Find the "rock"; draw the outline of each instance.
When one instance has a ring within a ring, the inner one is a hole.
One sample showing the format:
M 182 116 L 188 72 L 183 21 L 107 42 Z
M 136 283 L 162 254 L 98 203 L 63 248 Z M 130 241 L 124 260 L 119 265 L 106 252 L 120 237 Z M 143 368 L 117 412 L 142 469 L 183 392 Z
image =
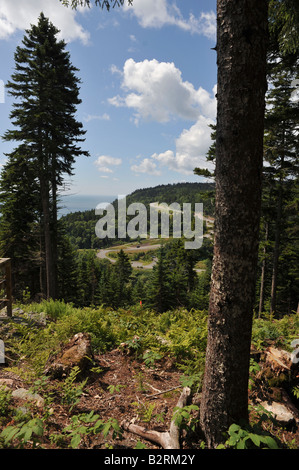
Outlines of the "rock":
M 44 403 L 44 399 L 38 394 L 37 393 L 33 394 L 28 390 L 23 388 L 15 389 L 12 393 L 12 397 L 16 399 L 19 399 L 27 401 L 34 401 L 37 407 L 43 407 Z
M 5 378 L 1 378 L 0 381 L 0 387 L 3 386 L 8 387 L 6 386 L 11 387 L 12 387 L 14 383 L 12 379 Z
M 44 312 L 37 313 L 31 312 L 30 312 L 26 314 L 25 317 L 29 322 L 33 322 L 34 325 L 38 327 L 45 327 L 47 324 L 47 314 Z
M 88 370 L 92 363 L 91 359 L 93 358 L 91 347 L 90 335 L 86 333 L 78 333 L 69 341 L 55 357 L 50 358 L 46 367 L 45 374 L 50 376 L 53 378 L 61 378 L 67 375 L 73 367 L 78 367 L 80 371 L 78 377 Z
M 283 426 L 289 426 L 296 425 L 296 417 L 290 409 L 285 405 L 281 403 L 275 402 L 270 403 L 268 402 L 262 402 L 260 404 L 266 409 L 264 410 L 271 412 L 278 423 Z

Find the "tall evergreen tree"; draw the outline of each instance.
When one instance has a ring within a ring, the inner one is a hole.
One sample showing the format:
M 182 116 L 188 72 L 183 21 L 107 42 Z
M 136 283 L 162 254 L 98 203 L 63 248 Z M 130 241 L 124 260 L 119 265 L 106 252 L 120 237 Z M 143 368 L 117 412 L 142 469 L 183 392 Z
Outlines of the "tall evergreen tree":
M 132 273 L 132 267 L 128 255 L 121 249 L 117 254 L 117 258 L 112 270 L 113 271 L 112 275 L 114 279 L 113 285 L 114 291 L 114 307 L 122 307 L 126 305 L 130 301 L 130 297 L 131 293 L 129 287 L 130 277 Z
M 78 284 L 78 278 L 79 272 L 77 258 L 77 252 L 76 250 L 70 241 L 68 236 L 63 233 L 59 232 L 58 247 L 58 298 L 62 299 L 66 302 L 78 303 L 78 288 L 80 287 Z
M 292 95 L 294 91 L 293 83 L 298 73 L 298 61 L 294 60 L 291 65 L 289 56 L 287 61 L 280 57 L 280 60 L 275 63 L 272 67 L 271 73 L 272 77 L 272 86 L 268 94 L 268 101 L 269 107 L 266 113 L 265 124 L 265 138 L 264 151 L 267 164 L 264 171 L 268 173 L 268 180 L 272 186 L 272 193 L 271 204 L 275 206 L 274 239 L 273 259 L 272 268 L 271 303 L 270 309 L 273 314 L 276 311 L 279 264 L 280 255 L 282 250 L 282 246 L 284 233 L 287 226 L 287 209 L 288 203 L 292 197 L 292 189 L 296 177 L 298 178 L 298 172 L 299 168 L 298 157 L 299 146 L 297 133 L 298 129 L 298 118 L 297 103 L 292 101 Z
M 79 86 L 80 80 L 75 75 L 78 70 L 71 64 L 70 55 L 65 49 L 66 43 L 57 39 L 58 30 L 41 12 L 37 25 L 32 25 L 31 29 L 27 30 L 21 45 L 17 47 L 15 55 L 15 71 L 7 85 L 9 92 L 15 99 L 10 117 L 15 128 L 6 132 L 3 140 L 20 142 L 19 147 L 7 157 L 12 165 L 13 157 L 17 151 L 26 146 L 26 157 L 34 171 L 34 180 L 39 186 L 39 208 L 40 214 L 39 221 L 43 235 L 42 239 L 45 261 L 46 296 L 55 298 L 57 294 L 57 212 L 58 190 L 63 183 L 64 176 L 72 174 L 75 157 L 89 153 L 81 150 L 79 143 L 83 141 L 84 132 L 81 124 L 75 119 L 76 107 L 81 101 L 79 97 Z M 29 176 L 27 171 L 23 176 L 24 181 Z M 32 211 L 36 213 L 37 207 L 32 207 Z M 5 199 L 4 206 L 10 203 Z
M 24 289 L 29 289 L 30 292 L 39 292 L 39 279 L 41 272 L 40 236 L 38 222 L 40 213 L 39 208 L 38 188 L 34 176 L 34 168 L 32 162 L 29 157 L 26 146 L 21 146 L 17 150 L 11 153 L 9 158 L 2 169 L 0 183 L 0 257 L 12 258 L 12 280 L 14 288 L 14 296 L 21 296 Z M 23 175 L 27 175 L 26 179 Z
M 154 266 L 151 278 L 147 285 L 147 297 L 146 304 L 151 308 L 155 309 L 159 314 L 167 310 L 172 308 L 174 304 L 174 299 L 172 287 L 169 270 L 165 261 L 165 254 L 163 248 L 160 248 L 158 256 L 158 260 L 156 265 Z

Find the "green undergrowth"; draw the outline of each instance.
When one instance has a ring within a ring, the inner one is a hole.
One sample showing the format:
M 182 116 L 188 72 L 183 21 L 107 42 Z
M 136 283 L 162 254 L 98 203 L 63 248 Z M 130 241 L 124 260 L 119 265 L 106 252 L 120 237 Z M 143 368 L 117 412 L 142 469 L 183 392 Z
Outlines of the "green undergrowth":
M 122 344 L 126 346 L 137 359 L 144 360 L 145 364 L 150 366 L 158 359 L 168 356 L 175 359 L 178 366 L 187 374 L 195 374 L 203 365 L 207 333 L 207 315 L 205 311 L 200 311 L 180 309 L 159 314 L 149 309 L 145 309 L 138 305 L 127 309 L 114 310 L 106 307 L 94 308 L 90 307 L 82 308 L 76 308 L 69 304 L 59 301 L 44 301 L 38 304 L 22 305 L 18 306 L 24 311 L 23 316 L 35 314 L 42 314 L 47 316 L 47 325 L 41 328 L 33 322 L 12 323 L 15 333 L 6 343 L 8 353 L 17 351 L 21 358 L 28 360 L 38 374 L 42 372 L 49 355 L 55 351 L 77 333 L 85 332 L 90 334 L 93 351 L 97 354 L 104 353 Z
M 252 343 L 256 348 L 258 350 L 262 350 L 271 344 L 275 344 L 275 346 L 286 350 L 290 352 L 292 349 L 291 344 L 293 340 L 299 338 L 299 314 L 295 312 L 289 315 L 286 315 L 279 319 L 275 319 L 274 316 L 265 314 L 260 318 L 254 318 L 252 334 Z
M 32 314 L 46 315 L 47 321 L 46 326 L 41 328 L 33 322 L 24 322 L 18 323 L 11 320 L 15 334 L 10 337 L 6 343 L 7 351 L 16 352 L 21 357 L 29 362 L 37 373 L 41 373 L 50 354 L 77 333 L 85 332 L 90 334 L 93 351 L 97 354 L 104 353 L 123 344 L 139 359 L 143 360 L 147 366 L 153 365 L 155 361 L 167 356 L 175 360 L 176 364 L 192 382 L 192 377 L 198 379 L 203 371 L 207 337 L 207 312 L 199 310 L 176 309 L 159 314 L 154 311 L 137 305 L 127 309 L 114 309 L 107 307 L 94 308 L 90 307 L 76 308 L 71 304 L 53 300 L 27 305 L 18 305 L 24 312 L 23 316 L 32 318 Z M 298 338 L 299 326 L 299 315 L 294 313 L 277 320 L 271 317 L 257 318 L 253 320 L 252 343 L 259 351 L 272 344 L 290 351 L 292 340 Z
M 19 421 L 15 416 L 13 426 L 6 426 L 12 413 L 11 393 L 3 387 L 0 391 L 0 427 L 4 425 L 0 440 L 0 446 L 20 446 L 41 441 L 47 419 L 51 418 L 53 397 L 61 396 L 61 404 L 69 410 L 71 422 L 59 433 L 54 435 L 55 445 L 59 447 L 61 443 L 76 448 L 82 440 L 99 432 L 105 436 L 109 431 L 119 436 L 118 423 L 114 420 L 103 421 L 98 415 L 85 414 L 73 415 L 73 409 L 80 400 L 86 381 L 75 383 L 77 371 L 73 370 L 61 385 L 59 390 L 46 389 L 49 385 L 44 374 L 46 362 L 52 354 L 77 333 L 81 332 L 90 334 L 94 355 L 106 353 L 115 348 L 121 348 L 146 367 L 154 368 L 159 361 L 163 368 L 163 360 L 172 362 L 181 372 L 181 386 L 190 386 L 193 392 L 200 391 L 202 382 L 207 336 L 207 311 L 178 309 L 159 314 L 139 305 L 126 309 L 115 310 L 107 307 L 93 308 L 77 308 L 62 301 L 43 301 L 39 303 L 19 306 L 16 316 L 0 325 L 0 337 L 4 339 L 9 366 L 4 369 L 14 371 L 32 387 L 33 392 L 40 391 L 43 387 L 47 390 L 45 411 L 41 422 L 40 415 L 21 416 Z M 277 320 L 266 315 L 253 320 L 252 343 L 257 350 L 263 351 L 270 345 L 292 351 L 291 341 L 298 339 L 299 327 L 299 315 L 294 313 Z M 276 443 L 262 433 L 258 432 L 256 427 L 245 428 L 235 425 L 228 430 L 227 441 L 224 447 L 245 448 L 259 447 L 264 448 L 273 447 Z M 149 403 L 145 408 L 136 402 L 134 406 L 144 421 L 162 418 Z M 178 418 L 187 420 L 189 428 L 192 423 L 190 409 L 184 408 Z M 254 386 L 255 374 L 259 366 L 252 360 L 250 369 L 251 379 L 250 387 Z M 109 387 L 110 394 L 118 393 L 121 385 Z M 46 318 L 46 324 L 42 325 L 39 320 Z

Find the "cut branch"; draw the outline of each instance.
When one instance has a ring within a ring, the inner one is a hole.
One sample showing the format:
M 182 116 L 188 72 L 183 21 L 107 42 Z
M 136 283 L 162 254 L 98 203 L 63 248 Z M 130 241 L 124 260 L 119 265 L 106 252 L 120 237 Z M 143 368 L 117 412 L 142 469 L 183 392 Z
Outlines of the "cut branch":
M 149 395 L 146 395 L 146 398 L 153 398 L 159 395 L 164 394 L 165 394 L 171 391 L 177 390 L 182 387 L 180 386 L 176 386 L 178 387 L 173 387 L 167 390 L 162 391 L 158 391 L 157 393 Z
M 175 423 L 175 416 L 178 411 L 177 410 L 174 414 L 171 422 L 169 431 L 160 432 L 153 430 L 149 430 L 141 426 L 125 421 L 121 423 L 122 428 L 126 431 L 131 432 L 143 438 L 159 445 L 165 449 L 180 449 L 180 432 L 179 428 Z M 185 387 L 182 392 L 177 403 L 176 408 L 183 408 L 186 404 L 191 392 L 189 387 Z

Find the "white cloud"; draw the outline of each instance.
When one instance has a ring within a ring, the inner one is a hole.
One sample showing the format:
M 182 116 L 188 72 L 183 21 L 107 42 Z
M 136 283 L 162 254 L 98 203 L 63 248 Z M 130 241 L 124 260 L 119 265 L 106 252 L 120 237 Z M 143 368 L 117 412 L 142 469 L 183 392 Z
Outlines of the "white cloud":
M 8 0 L 0 0 L 0 39 L 6 39 L 18 30 L 23 30 L 30 28 L 30 24 L 36 24 L 39 16 L 42 11 L 57 28 L 61 30 L 60 37 L 69 42 L 79 39 L 84 44 L 88 44 L 90 36 L 88 32 L 77 22 L 75 17 L 78 13 L 70 8 L 66 8 L 59 0 Z
M 213 11 L 204 13 L 201 13 L 200 17 L 196 18 L 193 14 L 190 14 L 189 18 L 183 18 L 182 13 L 176 5 L 171 5 L 165 0 L 135 0 L 131 6 L 124 4 L 124 10 L 127 11 L 136 16 L 140 25 L 145 28 L 160 28 L 166 25 L 172 25 L 189 32 L 206 36 L 207 38 L 215 40 L 216 32 L 216 16 Z
M 122 75 L 122 71 L 114 64 L 113 63 L 110 67 L 110 72 L 113 74 L 117 74 Z
M 205 115 L 209 117 L 215 114 L 216 106 L 216 101 L 207 91 L 200 87 L 197 91 L 189 81 L 183 81 L 181 71 L 175 67 L 174 63 L 160 62 L 154 59 L 141 62 L 136 62 L 131 58 L 124 63 L 122 87 L 127 93 L 123 97 L 118 95 L 108 100 L 110 104 L 120 107 L 124 106 L 135 110 L 135 122 L 137 123 L 142 118 L 148 120 L 154 120 L 158 122 L 166 122 L 175 117 L 180 117 L 184 119 L 195 120 L 201 115 Z
M 184 130 L 176 141 L 176 151 L 168 150 L 165 152 L 158 154 L 157 153 L 153 154 L 151 158 L 156 161 L 172 170 L 185 174 L 193 174 L 194 167 L 213 169 L 213 165 L 209 162 L 206 161 L 206 155 L 211 144 L 211 133 L 212 131 L 209 125 L 215 122 L 211 119 L 201 116 L 195 124 L 188 130 Z
M 92 115 L 88 114 L 83 117 L 83 119 L 85 122 L 89 122 L 93 120 L 104 120 L 108 121 L 110 120 L 110 116 L 106 113 L 105 113 L 101 115 Z
M 201 116 L 193 126 L 188 130 L 184 130 L 176 141 L 176 147 L 175 151 L 169 150 L 159 153 L 154 153 L 150 158 L 146 158 L 138 165 L 131 166 L 131 170 L 137 173 L 145 173 L 153 175 L 160 175 L 161 171 L 158 167 L 166 167 L 170 170 L 178 172 L 187 175 L 192 175 L 195 167 L 205 168 L 213 171 L 214 167 L 212 163 L 206 161 L 206 155 L 211 144 L 211 129 L 208 125 L 216 123 L 212 119 Z
M 173 63 L 159 62 L 154 59 L 136 63 L 133 59 L 128 59 L 124 64 L 122 76 L 122 87 L 125 92 L 123 96 L 118 95 L 108 100 L 113 106 L 133 108 L 135 121 L 137 124 L 140 119 L 151 120 L 159 122 L 167 122 L 174 118 L 180 118 L 193 121 L 193 125 L 188 129 L 184 129 L 175 142 L 175 150 L 167 150 L 160 153 L 156 153 L 145 159 L 138 165 L 132 165 L 130 169 L 136 173 L 146 173 L 154 175 L 161 175 L 161 168 L 164 167 L 182 174 L 191 175 L 195 167 L 206 168 L 212 170 L 213 165 L 206 161 L 206 155 L 211 144 L 211 129 L 209 125 L 215 123 L 217 102 L 215 97 L 216 89 L 216 84 L 211 93 L 201 87 L 197 89 L 189 82 L 183 81 L 181 72 Z
M 110 156 L 103 155 L 98 157 L 96 161 L 94 163 L 97 167 L 100 172 L 105 173 L 113 173 L 113 170 L 109 167 L 111 166 L 113 167 L 121 165 L 122 161 L 120 158 L 110 157 L 112 156 Z
M 140 173 L 144 173 L 152 175 L 160 175 L 161 173 L 158 169 L 157 171 L 157 166 L 155 162 L 154 161 L 149 159 L 150 158 L 146 158 L 138 165 L 132 165 L 131 168 L 132 171 L 138 174 Z

